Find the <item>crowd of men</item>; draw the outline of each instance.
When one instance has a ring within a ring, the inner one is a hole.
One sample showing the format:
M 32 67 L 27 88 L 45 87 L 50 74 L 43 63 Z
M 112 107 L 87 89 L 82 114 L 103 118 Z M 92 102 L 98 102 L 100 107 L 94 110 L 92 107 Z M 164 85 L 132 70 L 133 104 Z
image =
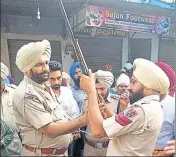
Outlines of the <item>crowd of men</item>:
M 20 71 L 24 73 L 24 77 L 20 84 L 16 86 L 9 75 L 9 70 L 5 64 L 1 63 L 1 86 L 0 90 L 1 98 L 1 156 L 11 156 L 15 155 L 30 156 L 153 156 L 173 156 L 175 152 L 175 73 L 173 69 L 165 63 L 161 62 L 154 63 L 148 60 L 140 58 L 135 59 L 132 65 L 127 62 L 116 79 L 110 71 L 102 70 L 98 70 L 93 73 L 90 69 L 88 76 L 83 74 L 81 66 L 79 62 L 74 62 L 70 68 L 69 75 L 64 71 L 60 62 L 50 60 L 52 51 L 49 40 L 44 40 L 40 42 L 33 42 L 23 46 L 19 49 L 16 55 L 16 64 Z M 74 87 L 70 85 L 70 76 L 74 83 Z M 115 81 L 115 86 L 112 86 Z

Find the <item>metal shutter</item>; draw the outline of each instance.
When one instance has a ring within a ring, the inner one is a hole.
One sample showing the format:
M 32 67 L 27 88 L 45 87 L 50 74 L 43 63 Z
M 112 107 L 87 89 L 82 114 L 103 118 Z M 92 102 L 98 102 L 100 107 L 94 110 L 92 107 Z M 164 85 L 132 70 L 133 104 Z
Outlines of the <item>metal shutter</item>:
M 142 58 L 146 59 L 151 60 L 151 39 L 136 39 L 134 38 L 130 40 L 130 47 L 129 60 L 132 64 L 133 62 L 136 58 Z
M 162 39 L 160 40 L 159 57 L 159 61 L 162 61 L 168 64 L 175 70 L 176 70 L 176 45 L 174 39 L 173 40 L 171 39 Z
M 26 44 L 30 42 L 34 42 L 36 41 L 28 40 L 8 40 L 9 59 L 10 61 L 10 68 L 12 77 L 15 79 L 15 84 L 18 85 L 21 81 L 23 79 L 24 75 L 17 67 L 15 63 L 16 58 L 16 54 L 17 52 L 20 48 L 21 47 Z M 57 41 L 50 41 L 52 50 L 52 53 L 51 60 L 54 60 L 58 61 L 62 63 L 61 48 L 61 43 Z
M 90 37 L 80 37 L 80 36 L 78 37 L 80 46 L 84 56 L 87 63 L 88 67 L 92 69 L 92 71 L 95 71 L 99 69 L 104 69 L 105 64 L 111 64 L 112 66 L 112 72 L 116 72 L 120 70 L 121 68 L 121 64 L 122 56 L 121 51 L 122 53 L 122 47 L 123 41 L 122 39 L 108 38 Z

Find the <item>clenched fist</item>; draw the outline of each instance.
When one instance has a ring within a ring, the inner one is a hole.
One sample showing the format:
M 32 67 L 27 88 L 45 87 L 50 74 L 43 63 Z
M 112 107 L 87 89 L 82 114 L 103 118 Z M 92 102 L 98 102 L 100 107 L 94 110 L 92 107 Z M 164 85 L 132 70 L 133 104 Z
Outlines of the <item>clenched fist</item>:
M 123 111 L 126 109 L 130 101 L 129 99 L 130 95 L 129 91 L 126 90 L 123 94 L 120 95 L 120 110 Z
M 80 80 L 80 88 L 85 91 L 86 94 L 88 95 L 94 87 L 95 90 L 95 85 L 94 76 L 91 70 L 89 68 L 89 76 L 87 76 L 83 74 L 81 75 Z

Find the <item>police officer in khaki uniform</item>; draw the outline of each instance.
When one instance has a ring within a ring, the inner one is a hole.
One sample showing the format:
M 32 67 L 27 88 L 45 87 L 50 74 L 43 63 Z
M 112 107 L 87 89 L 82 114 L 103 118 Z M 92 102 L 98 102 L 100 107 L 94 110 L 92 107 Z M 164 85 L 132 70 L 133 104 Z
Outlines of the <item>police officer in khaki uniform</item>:
M 119 96 L 112 94 L 109 92 L 109 88 L 110 88 L 114 80 L 113 74 L 111 72 L 107 71 L 98 70 L 95 74 L 96 90 L 100 97 L 101 96 L 103 99 L 105 104 L 109 109 L 115 113 L 117 112 L 117 107 L 119 100 Z M 107 149 L 109 142 L 109 141 L 108 137 L 100 138 L 93 137 L 91 134 L 90 126 L 88 125 L 87 125 L 85 137 L 86 143 L 85 143 L 83 155 L 86 156 L 106 156 Z M 87 108 L 88 101 L 86 99 L 84 108 Z
M 69 121 L 69 118 L 65 112 L 62 108 L 58 106 L 53 92 L 51 88 L 45 85 L 49 78 L 49 68 L 48 63 L 50 59 L 51 53 L 51 49 L 49 41 L 43 40 L 44 41 L 34 43 L 30 43 L 21 47 L 17 53 L 16 60 L 16 64 L 19 69 L 25 74 L 24 78 L 16 89 L 14 93 L 13 98 L 14 111 L 16 122 L 20 128 L 20 133 L 22 138 L 23 148 L 23 156 L 52 156 L 67 155 L 67 150 L 68 146 L 71 141 L 71 132 L 87 124 L 87 116 L 86 114 L 76 119 Z
M 18 131 L 17 127 L 15 123 L 15 119 L 13 111 L 12 96 L 13 93 L 15 89 L 15 87 L 14 85 L 12 86 L 8 84 L 5 83 L 4 79 L 8 76 L 9 72 L 9 69 L 1 62 L 1 96 L 1 119 L 2 119 L 10 126 L 13 131 L 14 135 L 13 134 L 14 138 L 13 141 L 7 146 L 7 150 L 10 156 L 11 155 L 21 155 L 22 151 L 22 145 L 20 139 L 18 135 Z
M 131 79 L 131 83 L 129 87 L 130 95 L 130 101 L 132 105 L 128 107 L 122 112 L 117 115 L 113 114 L 111 118 L 104 119 L 99 109 L 99 105 L 96 96 L 95 84 L 93 78 L 91 71 L 90 70 L 89 76 L 82 75 L 80 83 L 81 88 L 87 93 L 88 97 L 88 101 L 89 123 L 91 128 L 91 132 L 93 136 L 100 137 L 109 137 L 110 141 L 107 152 L 107 156 L 151 156 L 154 149 L 157 138 L 159 134 L 163 119 L 163 117 L 160 103 L 159 102 L 159 94 L 165 93 L 168 89 L 169 85 L 169 81 L 165 73 L 158 67 L 152 62 L 145 59 L 140 58 L 135 60 L 133 64 L 134 68 L 133 75 Z

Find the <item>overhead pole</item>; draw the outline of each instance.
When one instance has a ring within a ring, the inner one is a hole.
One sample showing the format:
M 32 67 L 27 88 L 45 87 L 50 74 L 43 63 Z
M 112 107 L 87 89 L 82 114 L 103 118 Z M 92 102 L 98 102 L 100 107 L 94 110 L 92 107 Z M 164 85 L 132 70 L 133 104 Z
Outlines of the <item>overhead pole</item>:
M 79 44 L 78 39 L 75 38 L 70 22 L 68 17 L 62 0 L 57 0 L 60 6 L 64 19 L 65 22 L 68 28 L 68 31 L 70 35 L 72 44 L 74 49 L 74 52 L 76 56 L 78 61 L 80 62 L 83 72 L 83 73 L 88 74 L 88 67 L 85 60 L 81 49 Z

